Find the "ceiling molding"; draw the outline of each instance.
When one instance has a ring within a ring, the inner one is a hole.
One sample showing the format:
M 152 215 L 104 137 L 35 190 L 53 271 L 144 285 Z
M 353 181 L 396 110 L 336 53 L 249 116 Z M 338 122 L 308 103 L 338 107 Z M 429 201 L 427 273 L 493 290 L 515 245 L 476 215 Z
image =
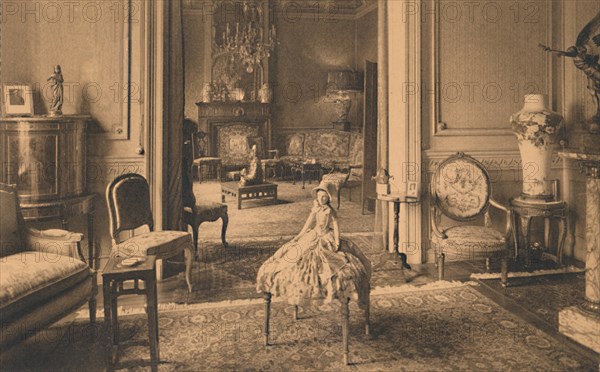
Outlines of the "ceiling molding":
M 302 19 L 311 19 L 320 21 L 341 20 L 356 20 L 364 16 L 378 7 L 378 0 L 271 0 L 271 7 L 276 16 L 286 18 L 291 21 Z M 183 7 L 183 11 L 185 15 L 208 15 L 210 12 L 212 0 L 184 0 Z M 224 1 L 241 2 L 241 0 L 213 0 L 216 1 Z

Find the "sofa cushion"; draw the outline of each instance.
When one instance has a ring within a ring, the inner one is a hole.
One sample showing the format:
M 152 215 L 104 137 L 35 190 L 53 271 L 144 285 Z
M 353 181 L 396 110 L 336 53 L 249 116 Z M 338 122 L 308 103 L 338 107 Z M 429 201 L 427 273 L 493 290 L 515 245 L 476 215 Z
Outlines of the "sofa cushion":
M 84 280 L 90 276 L 89 267 L 83 262 L 68 256 L 35 252 L 24 251 L 12 255 L 3 257 L 0 261 L 0 311 L 5 320 L 17 313 L 27 309 L 52 297 Z

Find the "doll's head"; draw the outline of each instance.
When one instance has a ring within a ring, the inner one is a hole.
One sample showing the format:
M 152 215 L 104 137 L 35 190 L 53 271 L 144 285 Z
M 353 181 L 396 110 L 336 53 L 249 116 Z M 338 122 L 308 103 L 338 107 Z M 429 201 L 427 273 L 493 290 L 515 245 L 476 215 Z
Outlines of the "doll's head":
M 330 185 L 325 183 L 321 183 L 316 187 L 311 190 L 312 195 L 315 200 L 315 202 L 322 206 L 329 205 L 332 199 L 330 189 Z
M 316 199 L 319 205 L 324 206 L 329 204 L 330 200 L 329 193 L 324 190 L 318 190 L 316 195 Z

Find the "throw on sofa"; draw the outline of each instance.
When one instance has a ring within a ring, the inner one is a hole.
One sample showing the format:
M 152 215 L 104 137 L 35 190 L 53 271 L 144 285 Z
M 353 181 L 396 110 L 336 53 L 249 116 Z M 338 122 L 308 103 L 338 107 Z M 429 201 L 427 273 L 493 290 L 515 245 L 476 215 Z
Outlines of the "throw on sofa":
M 24 340 L 29 336 L 76 310 L 88 301 L 91 321 L 95 323 L 97 289 L 95 273 L 86 263 L 80 250 L 81 234 L 60 230 L 50 230 L 42 231 L 26 228 L 20 209 L 16 187 L 0 183 L 0 349 L 5 350 L 9 347 Z

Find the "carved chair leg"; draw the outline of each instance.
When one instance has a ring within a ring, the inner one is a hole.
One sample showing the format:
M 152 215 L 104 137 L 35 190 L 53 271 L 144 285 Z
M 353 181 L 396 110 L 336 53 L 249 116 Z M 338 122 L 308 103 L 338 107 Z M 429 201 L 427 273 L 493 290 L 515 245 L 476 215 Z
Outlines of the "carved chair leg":
M 226 240 L 226 235 L 228 224 L 228 215 L 229 214 L 225 213 L 221 216 L 222 221 L 222 225 L 221 236 L 222 243 L 225 248 L 228 247 L 228 244 Z
M 486 271 L 487 273 L 491 273 L 491 260 L 488 256 L 486 259 L 485 257 L 485 265 Z
M 264 293 L 265 313 L 264 335 L 264 345 L 267 346 L 269 345 L 269 325 L 270 311 L 271 297 L 271 293 L 266 292 L 268 293 Z
M 89 311 L 90 323 L 94 324 L 96 322 L 97 306 L 98 285 L 97 282 L 97 272 L 93 272 L 92 277 L 92 291 L 90 299 L 88 303 L 89 309 Z
M 444 273 L 445 255 L 444 253 L 440 253 L 438 256 L 438 280 L 443 280 L 445 272 Z
M 348 342 L 349 334 L 349 298 L 345 298 L 341 300 L 342 329 L 342 342 L 343 362 L 344 366 L 349 364 L 349 346 Z
M 299 314 L 298 316 L 299 311 L 299 307 L 300 306 L 296 305 L 294 307 L 294 320 L 298 320 L 299 318 Z
M 185 248 L 184 247 L 185 263 L 185 278 L 188 288 L 188 292 L 190 293 L 192 292 L 191 273 L 191 272 L 193 261 L 194 256 L 193 247 L 189 246 Z
M 368 335 L 370 334 L 370 302 L 369 300 L 365 309 L 365 334 Z
M 195 257 L 198 257 L 199 252 L 198 251 L 198 245 L 199 231 L 200 223 L 194 223 L 192 224 L 191 225 L 192 229 L 192 233 L 194 249 L 194 253 Z
M 501 259 L 501 283 L 500 283 L 502 287 L 507 287 L 508 285 L 507 276 L 508 278 L 508 258 L 509 260 L 508 254 L 504 254 Z

